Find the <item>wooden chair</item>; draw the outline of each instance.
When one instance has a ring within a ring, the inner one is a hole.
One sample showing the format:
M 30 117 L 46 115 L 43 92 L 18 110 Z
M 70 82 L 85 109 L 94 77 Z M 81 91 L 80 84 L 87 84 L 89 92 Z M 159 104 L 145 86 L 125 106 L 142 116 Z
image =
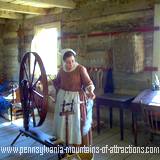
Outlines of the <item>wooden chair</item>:
M 11 121 L 14 120 L 19 119 L 17 118 L 22 118 L 23 114 L 23 109 L 22 111 L 20 96 L 20 92 L 19 88 L 14 89 L 16 90 L 12 90 L 12 94 L 13 100 L 12 101 L 11 114 L 10 112 L 11 116 Z
M 155 134 L 160 135 L 160 106 L 150 106 L 142 104 L 141 107 L 143 115 L 143 118 L 147 128 L 150 133 L 150 139 L 152 142 L 153 138 L 154 133 Z

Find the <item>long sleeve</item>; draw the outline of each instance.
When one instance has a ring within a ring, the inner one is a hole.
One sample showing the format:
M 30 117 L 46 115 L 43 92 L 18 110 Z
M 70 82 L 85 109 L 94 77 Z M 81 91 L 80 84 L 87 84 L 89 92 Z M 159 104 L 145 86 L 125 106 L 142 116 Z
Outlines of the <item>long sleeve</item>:
M 95 88 L 93 83 L 89 76 L 89 75 L 86 68 L 82 66 L 81 65 L 80 72 L 82 83 L 84 85 L 86 92 L 93 92 Z
M 59 71 L 56 78 L 53 80 L 53 84 L 57 92 L 60 88 L 60 86 L 61 80 L 60 71 Z

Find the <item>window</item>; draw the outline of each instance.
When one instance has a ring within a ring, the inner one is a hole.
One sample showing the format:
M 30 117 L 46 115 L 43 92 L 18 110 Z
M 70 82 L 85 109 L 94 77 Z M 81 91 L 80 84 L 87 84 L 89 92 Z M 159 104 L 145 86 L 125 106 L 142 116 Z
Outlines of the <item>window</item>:
M 60 23 L 55 23 L 51 24 L 42 25 L 35 27 L 35 35 L 32 41 L 31 50 L 33 52 L 37 52 L 40 56 L 43 62 L 46 72 L 47 75 L 55 75 L 57 74 L 58 58 L 58 53 L 60 44 L 59 43 L 58 39 L 60 31 Z

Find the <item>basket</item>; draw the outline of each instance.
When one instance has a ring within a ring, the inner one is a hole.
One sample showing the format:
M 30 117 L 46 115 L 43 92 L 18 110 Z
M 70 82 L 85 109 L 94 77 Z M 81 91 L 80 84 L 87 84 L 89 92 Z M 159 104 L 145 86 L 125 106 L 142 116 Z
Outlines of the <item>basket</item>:
M 93 160 L 93 154 L 91 153 L 80 153 L 76 154 L 70 154 L 72 155 L 67 154 L 65 158 L 61 159 L 62 160 Z

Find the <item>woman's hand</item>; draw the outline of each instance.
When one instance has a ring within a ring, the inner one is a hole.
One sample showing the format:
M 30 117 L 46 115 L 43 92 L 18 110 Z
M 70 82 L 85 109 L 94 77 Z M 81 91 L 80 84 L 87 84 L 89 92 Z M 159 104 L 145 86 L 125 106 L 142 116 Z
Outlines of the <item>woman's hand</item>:
M 94 93 L 95 92 L 89 92 L 87 95 L 87 97 L 91 99 L 95 99 L 96 97 Z

